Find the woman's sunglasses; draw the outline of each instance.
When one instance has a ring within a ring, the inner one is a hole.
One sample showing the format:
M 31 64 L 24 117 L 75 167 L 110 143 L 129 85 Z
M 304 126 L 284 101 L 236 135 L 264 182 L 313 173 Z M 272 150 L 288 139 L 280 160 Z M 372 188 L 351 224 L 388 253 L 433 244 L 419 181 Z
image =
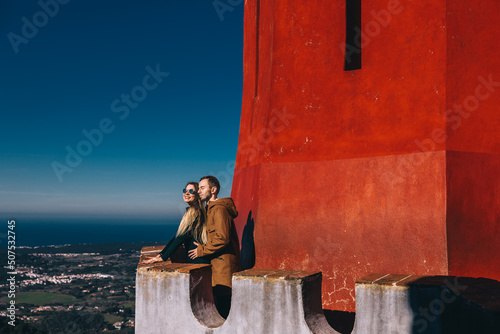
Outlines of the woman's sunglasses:
M 183 190 L 183 194 L 190 193 L 188 194 L 193 194 L 196 192 L 192 189 L 188 189 L 190 190 L 184 188 Z

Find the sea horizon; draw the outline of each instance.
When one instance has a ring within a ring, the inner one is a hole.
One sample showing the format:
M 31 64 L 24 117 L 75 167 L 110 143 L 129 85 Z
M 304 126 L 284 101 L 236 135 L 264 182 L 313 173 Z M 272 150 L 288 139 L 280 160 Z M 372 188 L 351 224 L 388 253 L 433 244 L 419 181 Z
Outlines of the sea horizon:
M 17 220 L 14 228 L 15 236 L 15 243 L 16 247 L 26 246 L 33 247 L 40 246 L 86 244 L 113 243 L 120 242 L 164 242 L 165 244 L 175 235 L 180 221 L 169 219 L 109 218 L 24 218 Z M 5 224 L 5 233 L 0 233 L 1 239 L 6 241 L 7 237 L 7 224 Z

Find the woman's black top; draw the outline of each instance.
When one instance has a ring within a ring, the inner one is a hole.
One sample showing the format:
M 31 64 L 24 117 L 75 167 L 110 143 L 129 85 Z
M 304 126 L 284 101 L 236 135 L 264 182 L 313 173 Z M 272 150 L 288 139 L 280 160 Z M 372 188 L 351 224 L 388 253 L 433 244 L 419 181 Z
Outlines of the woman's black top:
M 179 246 L 184 245 L 185 253 L 187 259 L 187 263 L 210 264 L 210 260 L 206 258 L 200 257 L 193 259 L 189 258 L 188 253 L 191 250 L 198 247 L 194 244 L 195 240 L 192 234 L 192 231 L 188 231 L 182 235 L 172 238 L 169 242 L 160 253 L 161 257 L 165 261 L 177 250 Z

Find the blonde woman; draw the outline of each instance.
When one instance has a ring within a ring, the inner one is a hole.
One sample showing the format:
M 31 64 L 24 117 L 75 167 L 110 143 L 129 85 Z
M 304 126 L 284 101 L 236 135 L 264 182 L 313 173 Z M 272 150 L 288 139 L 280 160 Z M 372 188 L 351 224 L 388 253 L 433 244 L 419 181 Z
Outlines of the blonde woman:
M 177 249 L 183 243 L 186 251 L 186 256 L 188 263 L 201 263 L 210 264 L 210 259 L 201 257 L 201 258 L 192 259 L 187 256 L 187 251 L 198 248 L 196 244 L 207 244 L 206 217 L 206 213 L 199 196 L 198 191 L 198 183 L 194 182 L 188 182 L 183 190 L 183 200 L 189 205 L 181 221 L 175 237 L 171 239 L 165 247 L 157 256 L 143 262 L 144 263 L 153 263 L 167 260 Z

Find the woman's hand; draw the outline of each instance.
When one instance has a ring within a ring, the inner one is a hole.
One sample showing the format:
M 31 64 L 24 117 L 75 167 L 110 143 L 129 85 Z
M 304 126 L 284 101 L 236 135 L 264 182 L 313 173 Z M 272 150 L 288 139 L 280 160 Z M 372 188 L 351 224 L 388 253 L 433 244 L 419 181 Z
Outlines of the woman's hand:
M 143 262 L 143 263 L 148 264 L 154 263 L 158 262 L 163 261 L 163 260 L 160 255 L 157 255 L 157 256 L 144 261 Z

